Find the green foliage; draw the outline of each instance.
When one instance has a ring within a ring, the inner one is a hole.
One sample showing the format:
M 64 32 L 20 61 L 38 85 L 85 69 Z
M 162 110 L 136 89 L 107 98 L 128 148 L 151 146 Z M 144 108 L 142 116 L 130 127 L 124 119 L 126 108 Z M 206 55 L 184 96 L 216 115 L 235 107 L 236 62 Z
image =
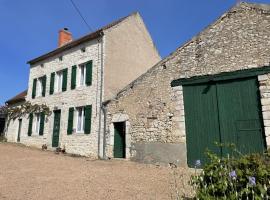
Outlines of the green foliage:
M 229 156 L 226 158 L 221 158 L 211 152 L 207 152 L 210 162 L 204 167 L 202 171 L 198 174 L 193 175 L 191 179 L 191 183 L 196 191 L 196 195 L 197 199 L 205 199 L 209 200 L 214 199 L 270 199 L 270 151 L 262 155 L 257 154 L 243 155 L 239 154 L 236 149 L 232 149 L 239 155 L 235 157 Z

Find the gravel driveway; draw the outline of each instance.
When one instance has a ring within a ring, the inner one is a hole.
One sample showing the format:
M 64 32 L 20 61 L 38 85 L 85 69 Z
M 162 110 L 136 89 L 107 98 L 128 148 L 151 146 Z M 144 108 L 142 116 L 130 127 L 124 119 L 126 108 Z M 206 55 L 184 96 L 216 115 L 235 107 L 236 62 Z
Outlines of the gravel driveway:
M 172 170 L 168 167 L 161 167 L 136 163 L 128 161 L 118 160 L 111 160 L 107 161 L 97 160 L 91 160 L 87 158 L 77 158 L 51 152 L 47 152 L 7 143 L 0 143 L 0 199 L 15 200 L 44 200 L 52 199 L 57 200 L 106 199 L 165 199 L 172 199 L 171 195 L 176 193 Z M 186 190 L 182 183 L 179 183 L 180 190 Z M 180 170 L 187 170 L 178 168 Z

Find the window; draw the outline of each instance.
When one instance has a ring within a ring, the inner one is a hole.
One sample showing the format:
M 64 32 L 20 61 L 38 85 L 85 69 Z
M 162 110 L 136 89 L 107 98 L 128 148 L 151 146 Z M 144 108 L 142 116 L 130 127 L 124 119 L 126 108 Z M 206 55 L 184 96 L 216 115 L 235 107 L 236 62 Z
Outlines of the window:
M 81 86 L 84 86 L 86 81 L 86 66 L 85 65 L 81 65 L 79 68 L 79 84 L 77 85 Z
M 36 135 L 39 135 L 40 123 L 41 119 L 40 121 L 40 113 L 36 114 L 35 114 L 34 129 L 33 133 Z
M 84 125 L 85 119 L 85 112 L 84 107 L 79 107 L 76 109 L 77 113 L 77 121 L 76 132 L 79 133 L 84 133 L 84 129 L 85 123 Z
M 61 71 L 56 73 L 55 84 L 55 89 L 54 87 L 55 92 L 61 92 L 62 90 L 63 75 L 63 72 Z
M 43 86 L 42 82 L 42 78 L 38 78 L 37 81 L 37 97 L 42 96 Z

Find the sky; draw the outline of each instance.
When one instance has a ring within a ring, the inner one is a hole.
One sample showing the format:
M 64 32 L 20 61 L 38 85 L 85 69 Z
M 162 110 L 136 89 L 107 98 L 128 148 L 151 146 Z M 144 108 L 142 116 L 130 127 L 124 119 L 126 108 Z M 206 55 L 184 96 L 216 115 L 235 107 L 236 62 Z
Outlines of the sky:
M 4 104 L 4 102 L 27 88 L 28 84 L 29 65 L 25 63 L 30 60 L 55 49 L 57 45 L 58 31 L 67 26 L 72 33 L 74 38 L 78 38 L 90 32 L 74 8 L 69 0 L 0 0 L 0 22 L 1 26 L 0 31 L 0 105 Z M 139 12 L 143 19 L 162 58 L 164 58 L 201 31 L 229 9 L 236 4 L 237 0 L 73 0 L 92 29 L 95 30 L 109 23 L 122 17 L 126 16 L 135 11 Z M 270 3 L 270 0 L 254 0 L 251 2 L 264 3 Z

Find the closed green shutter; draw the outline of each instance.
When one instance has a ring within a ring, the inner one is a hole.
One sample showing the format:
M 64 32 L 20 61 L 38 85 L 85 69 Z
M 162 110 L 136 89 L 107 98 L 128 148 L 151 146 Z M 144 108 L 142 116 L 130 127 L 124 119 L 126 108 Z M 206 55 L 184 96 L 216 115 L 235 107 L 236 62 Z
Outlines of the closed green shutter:
M 86 134 L 90 134 L 91 132 L 91 121 L 92 111 L 92 107 L 91 105 L 87 105 L 86 107 L 85 105 L 85 124 L 84 133 Z
M 34 99 L 36 95 L 36 87 L 37 81 L 36 77 L 33 81 L 32 94 L 32 98 Z
M 46 75 L 42 77 L 42 96 L 45 97 L 46 91 Z
M 73 123 L 74 109 L 72 106 L 71 108 L 69 108 L 68 122 L 67 133 L 68 135 L 72 134 L 73 130 Z
M 71 89 L 75 89 L 76 87 L 76 74 L 77 66 L 75 65 L 73 66 L 72 67 L 71 82 Z
M 40 114 L 40 124 L 39 135 L 43 135 L 44 131 L 44 127 L 45 117 L 45 113 L 43 112 L 41 113 Z
M 51 72 L 50 86 L 50 92 L 49 90 L 50 95 L 54 93 L 54 88 L 55 76 L 55 72 L 53 72 L 52 74 Z
M 31 112 L 29 115 L 29 121 L 28 132 L 28 136 L 31 136 L 32 132 L 32 127 L 33 119 L 33 115 Z
M 92 85 L 92 61 L 90 61 L 86 63 L 86 85 L 88 86 Z
M 65 69 L 64 69 L 62 73 L 63 73 L 63 79 L 62 86 L 62 90 L 63 92 L 67 90 L 67 72 L 68 72 L 67 68 Z

